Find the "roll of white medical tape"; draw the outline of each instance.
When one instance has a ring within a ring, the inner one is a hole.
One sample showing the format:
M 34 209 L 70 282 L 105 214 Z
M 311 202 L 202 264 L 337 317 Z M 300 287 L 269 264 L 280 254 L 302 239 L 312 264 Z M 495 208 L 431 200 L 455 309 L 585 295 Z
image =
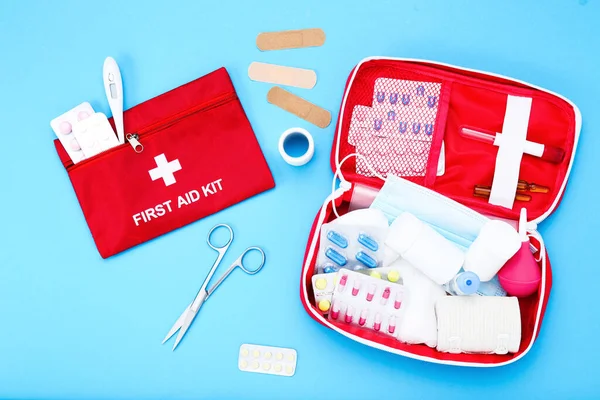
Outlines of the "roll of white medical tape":
M 291 128 L 282 133 L 279 140 L 278 148 L 283 159 L 289 164 L 293 166 L 300 166 L 304 165 L 310 161 L 314 154 L 314 141 L 312 136 L 306 129 L 296 127 L 295 128 Z M 308 142 L 308 146 L 306 152 L 299 156 L 292 156 L 285 151 L 285 143 L 300 136 L 303 137 Z

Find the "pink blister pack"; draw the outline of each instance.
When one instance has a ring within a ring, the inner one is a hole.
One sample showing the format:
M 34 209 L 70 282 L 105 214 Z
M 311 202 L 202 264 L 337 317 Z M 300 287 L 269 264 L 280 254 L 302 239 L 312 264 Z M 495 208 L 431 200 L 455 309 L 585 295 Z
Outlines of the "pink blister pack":
M 424 176 L 429 156 L 438 110 L 441 87 L 440 83 L 382 78 L 378 78 L 374 85 L 372 107 L 357 105 L 353 109 L 348 140 L 349 144 L 355 146 L 357 153 L 364 157 L 357 157 L 356 172 L 364 176 L 386 175 L 390 173 L 399 176 Z
M 402 284 L 388 282 L 350 270 L 344 269 L 337 272 L 335 287 L 333 291 L 332 304 L 328 319 L 354 325 L 390 336 L 397 337 L 398 326 L 402 323 L 403 310 L 402 305 L 405 294 L 405 288 Z

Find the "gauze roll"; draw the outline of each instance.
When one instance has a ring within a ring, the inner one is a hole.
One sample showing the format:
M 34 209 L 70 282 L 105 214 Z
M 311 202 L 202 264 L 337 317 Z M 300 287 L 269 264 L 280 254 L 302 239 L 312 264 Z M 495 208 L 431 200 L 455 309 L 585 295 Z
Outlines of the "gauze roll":
M 425 344 L 430 347 L 434 348 L 437 344 L 437 324 L 435 312 L 435 305 L 439 298 L 447 296 L 444 289 L 431 280 L 420 271 L 406 261 L 401 259 L 393 263 L 390 267 L 398 270 L 403 280 L 403 284 L 405 289 L 405 297 L 402 305 L 404 312 L 402 323 L 398 326 L 398 340 L 410 344 Z
M 458 273 L 464 262 L 464 255 L 462 251 L 442 235 L 410 213 L 404 211 L 392 223 L 385 243 L 390 248 L 436 283 L 440 285 L 447 283 Z
M 482 282 L 491 280 L 509 259 L 514 256 L 521 246 L 521 242 L 519 234 L 512 226 L 505 222 L 497 220 L 489 220 L 482 228 L 479 234 L 475 240 L 471 245 L 465 255 L 464 270 L 473 272 L 477 274 Z
M 518 352 L 521 338 L 521 325 L 519 304 L 517 298 L 513 297 L 448 296 L 437 300 L 436 307 L 438 336 L 437 347 L 438 351 L 450 353 L 465 353 L 504 354 Z

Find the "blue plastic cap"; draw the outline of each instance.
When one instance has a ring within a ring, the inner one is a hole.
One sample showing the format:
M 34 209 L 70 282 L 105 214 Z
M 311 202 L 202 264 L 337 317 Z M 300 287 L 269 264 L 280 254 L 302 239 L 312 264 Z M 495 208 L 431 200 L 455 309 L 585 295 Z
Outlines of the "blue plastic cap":
M 472 272 L 468 271 L 467 272 L 463 272 L 459 274 L 456 278 L 456 283 L 459 290 L 466 295 L 470 295 L 476 293 L 479 288 L 480 284 L 480 280 L 477 274 Z

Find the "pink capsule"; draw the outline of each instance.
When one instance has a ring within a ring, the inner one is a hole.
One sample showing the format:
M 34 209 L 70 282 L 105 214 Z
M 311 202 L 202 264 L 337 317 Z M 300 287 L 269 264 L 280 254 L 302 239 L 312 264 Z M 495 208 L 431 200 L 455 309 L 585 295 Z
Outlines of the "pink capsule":
M 396 320 L 395 316 L 391 316 L 389 320 L 388 328 L 388 332 L 391 334 L 394 334 L 396 327 Z
M 378 313 L 375 315 L 373 329 L 376 331 L 380 331 L 381 325 L 381 317 L 379 313 Z
M 369 288 L 369 290 L 367 294 L 366 299 L 368 302 L 372 301 L 373 298 L 375 293 L 376 287 L 376 285 L 375 284 L 371 284 Z
M 336 302 L 334 302 L 331 312 L 331 318 L 335 320 L 337 320 L 339 316 L 340 308 L 339 304 Z
M 358 293 L 360 289 L 360 282 L 357 280 L 355 280 L 352 291 L 352 296 L 356 296 Z
M 394 303 L 394 308 L 396 309 L 400 309 L 402 302 L 402 293 L 399 291 L 396 295 Z
M 387 304 L 388 298 L 389 300 L 391 290 L 390 289 L 389 287 L 386 287 L 383 292 L 382 294 L 381 305 L 383 305 Z
M 360 315 L 359 321 L 359 325 L 363 327 L 366 322 L 366 319 L 368 314 L 368 310 L 367 309 L 363 309 Z
M 345 289 L 346 283 L 347 283 L 348 275 L 343 275 L 340 279 L 339 284 L 338 291 L 341 292 Z
M 349 306 L 346 313 L 345 318 L 345 322 L 348 323 L 352 323 L 353 319 L 353 315 L 354 311 L 353 307 Z

